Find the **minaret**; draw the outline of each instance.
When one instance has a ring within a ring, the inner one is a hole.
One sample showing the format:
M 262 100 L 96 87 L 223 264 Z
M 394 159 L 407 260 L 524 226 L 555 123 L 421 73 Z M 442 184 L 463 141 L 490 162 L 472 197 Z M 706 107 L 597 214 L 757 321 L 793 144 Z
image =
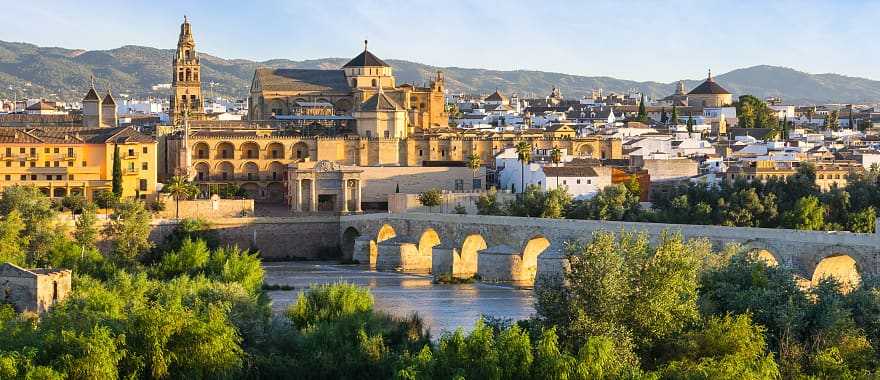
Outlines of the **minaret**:
M 182 23 L 176 53 L 172 63 L 173 70 L 172 87 L 172 95 L 170 101 L 170 116 L 173 124 L 178 124 L 182 122 L 184 111 L 188 110 L 190 120 L 203 118 L 203 100 L 201 96 L 200 77 L 200 62 L 196 50 L 190 24 L 185 15 Z

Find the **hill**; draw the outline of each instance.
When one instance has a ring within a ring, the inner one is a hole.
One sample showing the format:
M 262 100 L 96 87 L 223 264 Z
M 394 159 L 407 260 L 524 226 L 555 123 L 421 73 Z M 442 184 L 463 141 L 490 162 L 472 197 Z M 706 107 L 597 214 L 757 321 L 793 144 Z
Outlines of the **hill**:
M 0 97 L 13 98 L 10 86 L 18 88 L 18 96 L 58 98 L 65 100 L 79 100 L 93 74 L 103 89 L 110 82 L 115 93 L 140 97 L 168 95 L 167 90 L 153 91 L 152 86 L 169 83 L 173 50 L 128 45 L 113 50 L 89 51 L 51 47 L 40 47 L 31 44 L 0 41 Z M 634 88 L 655 97 L 666 96 L 674 91 L 675 83 L 641 82 L 604 77 L 581 76 L 539 71 L 507 71 L 451 67 L 437 67 L 408 61 L 389 59 L 399 83 L 412 82 L 421 83 L 432 77 L 437 70 L 444 70 L 448 87 L 452 93 L 489 94 L 497 88 L 507 94 L 515 92 L 527 97 L 546 96 L 555 85 L 568 97 L 580 97 L 599 87 L 607 92 L 623 92 Z M 787 102 L 796 104 L 844 102 L 880 102 L 880 81 L 834 74 L 811 74 L 788 68 L 762 65 L 735 70 L 716 77 L 717 81 L 734 94 L 752 94 L 760 97 L 779 96 Z M 261 62 L 239 59 L 227 59 L 201 53 L 203 89 L 206 95 L 213 94 L 245 98 L 256 67 L 293 68 L 337 68 L 346 62 L 345 57 L 298 61 L 278 59 Z M 702 79 L 685 81 L 687 89 L 696 86 Z

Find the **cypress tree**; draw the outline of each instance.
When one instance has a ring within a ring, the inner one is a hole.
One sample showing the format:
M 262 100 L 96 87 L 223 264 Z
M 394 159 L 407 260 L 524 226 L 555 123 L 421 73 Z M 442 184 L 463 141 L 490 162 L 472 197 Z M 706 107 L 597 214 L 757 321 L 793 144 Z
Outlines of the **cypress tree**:
M 122 186 L 122 171 L 120 155 L 119 149 L 118 145 L 114 144 L 113 164 L 112 171 L 112 192 L 117 198 L 121 196 L 123 191 Z
M 668 116 L 666 113 L 665 108 L 664 106 L 661 110 L 660 122 L 664 124 L 666 124 L 669 120 Z
M 687 132 L 693 132 L 693 128 L 694 124 L 693 120 L 693 116 L 689 114 L 688 119 L 686 124 Z
M 646 99 L 644 94 L 642 94 L 640 104 L 639 102 L 638 115 L 638 121 L 645 123 L 649 122 L 648 121 L 648 118 L 645 105 Z
M 670 118 L 673 125 L 677 125 L 678 121 L 678 114 L 677 109 L 675 105 L 673 105 L 671 116 L 671 118 Z

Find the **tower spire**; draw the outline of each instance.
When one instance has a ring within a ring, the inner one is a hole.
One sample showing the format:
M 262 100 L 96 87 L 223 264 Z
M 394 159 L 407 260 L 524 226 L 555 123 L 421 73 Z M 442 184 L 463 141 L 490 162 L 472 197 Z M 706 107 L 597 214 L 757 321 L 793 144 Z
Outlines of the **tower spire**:
M 368 45 L 368 41 L 366 38 L 364 41 L 364 51 L 365 51 L 369 50 L 367 49 Z
M 708 71 L 708 81 L 712 81 L 713 80 L 711 71 L 711 67 Z

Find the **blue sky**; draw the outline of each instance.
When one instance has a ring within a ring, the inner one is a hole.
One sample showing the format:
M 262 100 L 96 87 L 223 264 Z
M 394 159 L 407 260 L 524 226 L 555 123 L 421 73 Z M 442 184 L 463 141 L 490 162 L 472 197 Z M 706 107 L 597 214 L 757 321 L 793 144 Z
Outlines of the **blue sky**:
M 183 14 L 190 16 L 199 51 L 223 57 L 260 60 L 283 58 L 298 60 L 327 57 L 352 57 L 361 50 L 364 38 L 370 39 L 370 50 L 383 58 L 397 58 L 439 66 L 475 67 L 507 70 L 526 69 L 664 82 L 703 78 L 709 67 L 716 73 L 762 64 L 785 66 L 812 73 L 832 72 L 880 80 L 880 50 L 876 46 L 880 33 L 874 23 L 880 14 L 880 1 L 514 1 L 278 1 L 218 1 L 204 2 L 163 0 L 143 1 L 31 1 L 4 1 L 0 15 L 0 40 L 28 42 L 44 46 L 91 49 L 109 49 L 129 44 L 173 49 Z

